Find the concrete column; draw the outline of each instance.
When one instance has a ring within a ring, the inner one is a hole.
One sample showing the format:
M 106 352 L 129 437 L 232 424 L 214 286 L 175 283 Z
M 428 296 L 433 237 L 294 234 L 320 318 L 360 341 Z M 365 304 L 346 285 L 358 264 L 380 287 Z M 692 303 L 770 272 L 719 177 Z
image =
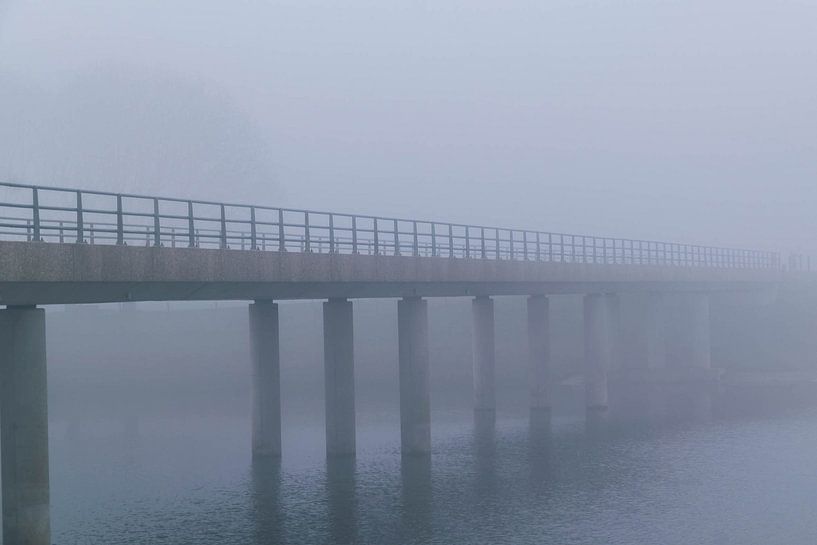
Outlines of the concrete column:
M 496 408 L 495 397 L 495 337 L 494 314 L 494 301 L 489 297 L 481 296 L 475 298 L 472 303 L 473 321 L 473 341 L 472 345 L 473 359 L 474 408 L 477 411 L 494 413 Z
M 0 453 L 2 469 L 2 505 L 3 543 L 18 545 L 50 545 L 48 428 L 45 314 L 43 310 L 32 307 L 11 307 L 0 311 L 0 430 Z
M 528 298 L 527 303 L 527 325 L 531 414 L 532 420 L 537 420 L 541 413 L 550 413 L 551 403 L 550 345 L 549 299 L 542 295 L 535 295 Z
M 353 330 L 353 310 L 352 303 L 344 299 L 331 299 L 323 304 L 324 333 L 325 398 L 326 420 L 326 447 L 328 455 L 353 455 L 356 449 L 355 430 L 355 396 Z
M 624 369 L 659 369 L 665 366 L 665 350 L 662 295 L 655 293 L 645 292 L 628 294 L 620 297 L 619 348 L 619 364 Z
M 249 306 L 250 336 L 253 372 L 252 389 L 252 449 L 254 457 L 272 456 L 276 457 L 281 455 L 281 411 L 279 333 L 278 305 L 267 300 L 259 300 Z
M 668 300 L 667 311 L 667 337 L 666 341 L 667 365 L 676 368 L 689 367 L 703 369 L 711 369 L 710 320 L 710 304 L 709 295 L 705 293 L 680 293 L 665 296 Z
M 591 294 L 584 297 L 584 324 L 585 366 L 584 370 L 586 395 L 586 406 L 589 413 L 605 412 L 608 407 L 608 393 L 607 374 L 613 359 L 612 327 L 613 323 L 612 314 L 615 295 L 603 294 Z
M 430 428 L 429 358 L 428 337 L 428 315 L 427 302 L 419 297 L 407 297 L 398 302 L 399 371 L 402 451 L 405 454 L 427 454 L 431 451 Z

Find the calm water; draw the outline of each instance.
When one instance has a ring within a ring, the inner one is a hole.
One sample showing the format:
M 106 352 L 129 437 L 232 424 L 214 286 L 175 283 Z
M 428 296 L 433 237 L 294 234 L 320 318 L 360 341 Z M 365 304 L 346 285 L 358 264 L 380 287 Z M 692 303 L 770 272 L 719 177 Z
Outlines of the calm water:
M 530 436 L 526 419 L 499 419 L 495 432 L 476 430 L 470 412 L 435 415 L 433 457 L 401 460 L 396 415 L 369 415 L 359 425 L 359 454 L 356 461 L 325 462 L 321 424 L 289 426 L 283 463 L 253 465 L 249 457 L 249 423 L 244 420 L 191 419 L 84 425 L 79 432 L 52 425 L 52 464 L 53 541 L 58 544 L 343 544 L 347 543 L 566 544 L 812 544 L 817 542 L 817 412 L 777 418 L 707 423 L 654 430 L 587 433 L 580 419 L 555 419 L 551 437 Z

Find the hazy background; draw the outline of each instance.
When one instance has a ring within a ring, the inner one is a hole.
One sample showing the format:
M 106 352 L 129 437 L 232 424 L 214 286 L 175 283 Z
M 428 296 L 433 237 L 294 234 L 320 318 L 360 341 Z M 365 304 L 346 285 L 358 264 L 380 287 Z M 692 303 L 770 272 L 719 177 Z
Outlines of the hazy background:
M 817 3 L 805 0 L 549 1 L 267 1 L 67 0 L 58 2 L 5 0 L 0 5 L 0 180 L 200 197 L 544 229 L 798 251 L 817 251 L 812 235 L 817 221 Z

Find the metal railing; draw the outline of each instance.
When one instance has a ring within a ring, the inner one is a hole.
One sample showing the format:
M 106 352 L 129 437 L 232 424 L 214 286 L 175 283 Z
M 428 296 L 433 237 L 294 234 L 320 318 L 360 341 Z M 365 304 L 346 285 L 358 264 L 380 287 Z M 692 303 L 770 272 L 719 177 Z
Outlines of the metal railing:
M 772 269 L 781 267 L 779 253 L 771 252 L 643 240 L 512 229 L 484 226 L 258 206 L 5 183 L 0 183 L 0 236 L 4 239 L 48 242 L 237 249 L 267 251 L 383 255 L 407 255 L 432 257 L 598 264 L 614 264 L 755 269 Z

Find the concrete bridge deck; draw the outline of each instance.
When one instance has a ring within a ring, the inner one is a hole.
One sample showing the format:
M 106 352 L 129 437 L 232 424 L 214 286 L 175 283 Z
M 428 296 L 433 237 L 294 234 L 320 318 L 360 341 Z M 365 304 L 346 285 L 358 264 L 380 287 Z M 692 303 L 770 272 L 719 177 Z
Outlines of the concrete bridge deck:
M 626 264 L 593 264 L 412 256 L 312 253 L 218 249 L 151 247 L 35 242 L 0 241 L 0 304 L 19 305 L 154 301 L 357 298 L 419 296 L 424 297 L 654 291 L 740 291 L 764 289 L 784 280 L 787 276 L 780 270 Z

